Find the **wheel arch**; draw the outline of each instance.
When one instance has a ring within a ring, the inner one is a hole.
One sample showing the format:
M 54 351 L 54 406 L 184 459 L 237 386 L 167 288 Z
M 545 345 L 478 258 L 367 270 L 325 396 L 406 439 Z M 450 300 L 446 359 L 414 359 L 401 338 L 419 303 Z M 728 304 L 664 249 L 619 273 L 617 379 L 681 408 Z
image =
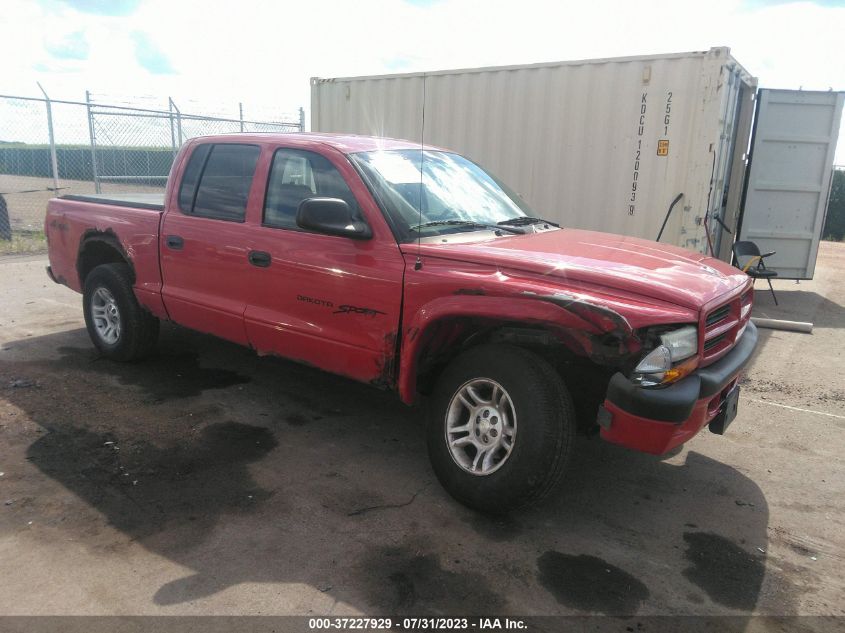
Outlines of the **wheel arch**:
M 79 250 L 77 256 L 76 267 L 81 287 L 84 287 L 86 277 L 95 268 L 100 265 L 114 263 L 126 264 L 129 268 L 131 281 L 135 283 L 135 272 L 132 262 L 115 233 L 108 229 L 104 231 L 90 230 L 85 232 L 80 240 Z
M 439 372 L 457 355 L 475 345 L 490 342 L 505 342 L 532 350 L 543 356 L 550 354 L 564 354 L 573 359 L 579 358 L 600 365 L 615 359 L 621 360 L 627 350 L 627 341 L 621 333 L 604 331 L 577 313 L 550 302 L 528 297 L 513 298 L 478 295 L 474 296 L 446 297 L 434 300 L 416 312 L 409 325 L 404 328 L 398 385 L 399 397 L 408 404 L 415 402 L 420 394 L 429 393 Z

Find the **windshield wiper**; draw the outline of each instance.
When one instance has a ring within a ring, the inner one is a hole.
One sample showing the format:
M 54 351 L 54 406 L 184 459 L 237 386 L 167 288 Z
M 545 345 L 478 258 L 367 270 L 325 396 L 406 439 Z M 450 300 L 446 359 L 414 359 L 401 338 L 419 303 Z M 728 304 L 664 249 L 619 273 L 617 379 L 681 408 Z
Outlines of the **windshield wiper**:
M 545 219 L 529 216 L 520 216 L 513 218 L 498 222 L 499 226 L 505 225 L 516 226 L 521 226 L 533 224 L 542 223 L 560 228 L 559 224 Z
M 411 231 L 418 231 L 423 228 L 441 226 L 464 226 L 476 228 L 483 228 L 495 231 L 503 231 L 516 234 L 525 234 L 522 230 L 499 224 L 490 224 L 464 220 L 439 220 L 424 223 L 410 227 Z

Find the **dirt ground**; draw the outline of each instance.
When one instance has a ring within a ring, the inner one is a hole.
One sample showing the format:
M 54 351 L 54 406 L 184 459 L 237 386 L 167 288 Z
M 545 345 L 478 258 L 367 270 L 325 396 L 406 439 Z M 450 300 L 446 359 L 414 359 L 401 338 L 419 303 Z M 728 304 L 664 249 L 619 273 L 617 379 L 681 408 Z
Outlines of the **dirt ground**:
M 0 268 L 0 614 L 483 614 L 773 614 L 845 615 L 845 475 L 845 384 L 842 379 L 845 348 L 845 244 L 823 243 L 814 282 L 777 282 L 779 309 L 759 284 L 755 314 L 815 322 L 813 335 L 761 330 L 761 344 L 744 382 L 739 416 L 723 438 L 704 432 L 677 453 L 660 459 L 608 445 L 597 439 L 580 438 L 563 484 L 548 504 L 503 520 L 489 520 L 453 502 L 438 485 L 427 462 L 420 410 L 405 408 L 390 394 L 181 329 L 164 327 L 157 356 L 137 365 L 119 365 L 97 357 L 84 329 L 79 296 L 47 280 L 44 256 L 3 258 Z

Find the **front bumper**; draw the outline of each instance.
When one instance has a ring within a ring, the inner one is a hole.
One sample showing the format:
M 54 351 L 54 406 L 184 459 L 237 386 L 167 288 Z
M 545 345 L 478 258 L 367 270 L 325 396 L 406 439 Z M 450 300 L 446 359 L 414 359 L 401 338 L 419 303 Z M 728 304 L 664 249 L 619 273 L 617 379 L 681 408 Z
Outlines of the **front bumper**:
M 757 330 L 753 323 L 749 322 L 740 340 L 731 351 L 718 361 L 699 370 L 673 385 L 660 389 L 647 389 L 635 385 L 620 372 L 611 378 L 604 404 L 599 409 L 598 421 L 603 439 L 634 449 L 655 454 L 662 454 L 692 438 L 707 424 L 713 423 L 710 429 L 721 434 L 724 425 L 719 423 L 727 396 L 736 385 L 742 370 L 751 358 L 757 343 Z

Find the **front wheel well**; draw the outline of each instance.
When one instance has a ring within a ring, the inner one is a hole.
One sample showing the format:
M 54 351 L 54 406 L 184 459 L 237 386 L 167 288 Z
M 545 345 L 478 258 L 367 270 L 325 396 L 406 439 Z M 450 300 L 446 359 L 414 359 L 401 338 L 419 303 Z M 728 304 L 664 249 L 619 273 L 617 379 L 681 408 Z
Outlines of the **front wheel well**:
M 485 343 L 506 343 L 532 351 L 554 364 L 553 360 L 560 357 L 575 358 L 575 354 L 566 345 L 560 335 L 551 328 L 475 317 L 455 317 L 438 321 L 427 327 L 422 336 L 416 361 L 417 391 L 424 395 L 430 394 L 437 377 L 441 372 L 455 357 L 469 349 Z
M 85 280 L 92 270 L 101 265 L 118 263 L 128 265 L 132 284 L 135 280 L 134 271 L 131 261 L 126 255 L 118 239 L 110 232 L 89 232 L 81 239 L 79 253 L 77 259 L 77 270 L 81 286 L 85 284 Z
M 598 362 L 580 352 L 570 333 L 548 326 L 490 320 L 471 317 L 457 317 L 439 321 L 428 327 L 424 333 L 416 363 L 416 388 L 418 393 L 424 396 L 431 395 L 439 376 L 456 357 L 470 349 L 483 344 L 504 344 L 519 347 L 532 352 L 544 359 L 561 377 L 568 386 L 574 398 L 578 426 L 585 431 L 594 428 L 598 407 L 603 401 L 610 378 L 618 370 L 617 366 Z

